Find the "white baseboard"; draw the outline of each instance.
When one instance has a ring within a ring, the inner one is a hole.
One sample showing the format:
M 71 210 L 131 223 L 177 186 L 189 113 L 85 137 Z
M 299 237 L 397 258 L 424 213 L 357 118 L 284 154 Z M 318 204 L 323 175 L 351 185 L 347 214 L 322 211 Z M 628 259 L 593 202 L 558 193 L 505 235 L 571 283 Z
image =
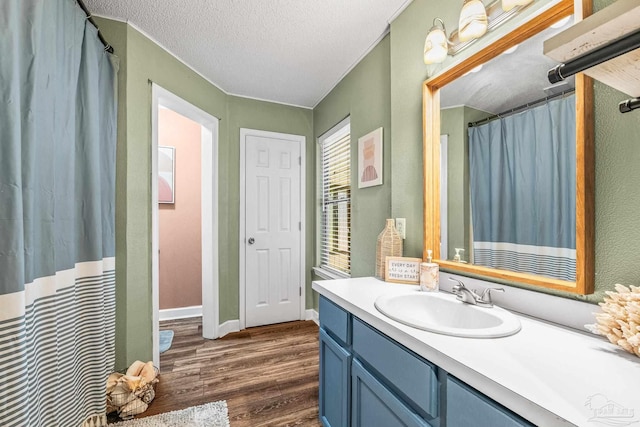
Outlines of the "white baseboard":
M 317 324 L 319 325 L 319 315 L 317 311 L 313 309 L 307 309 L 305 313 L 305 320 L 312 320 Z
M 240 331 L 240 323 L 238 319 L 234 320 L 229 320 L 219 325 L 218 332 L 218 338 L 220 338 L 230 333 Z
M 169 309 L 163 309 L 159 310 L 159 321 L 187 318 L 194 317 L 202 317 L 202 306 L 192 306 L 190 307 L 184 307 Z

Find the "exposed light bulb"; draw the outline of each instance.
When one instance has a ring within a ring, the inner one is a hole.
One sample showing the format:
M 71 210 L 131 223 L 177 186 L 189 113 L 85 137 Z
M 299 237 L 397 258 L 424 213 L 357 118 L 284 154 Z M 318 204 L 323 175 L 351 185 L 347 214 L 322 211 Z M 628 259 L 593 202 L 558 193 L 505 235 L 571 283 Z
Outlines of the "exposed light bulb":
M 479 0 L 465 0 L 462 9 L 460 13 L 458 35 L 459 40 L 463 42 L 478 38 L 486 33 L 488 25 L 488 20 L 484 4 Z
M 426 65 L 440 63 L 446 59 L 448 52 L 447 37 L 444 28 L 441 28 L 434 25 L 429 32 L 425 40 L 424 51 L 424 62 Z

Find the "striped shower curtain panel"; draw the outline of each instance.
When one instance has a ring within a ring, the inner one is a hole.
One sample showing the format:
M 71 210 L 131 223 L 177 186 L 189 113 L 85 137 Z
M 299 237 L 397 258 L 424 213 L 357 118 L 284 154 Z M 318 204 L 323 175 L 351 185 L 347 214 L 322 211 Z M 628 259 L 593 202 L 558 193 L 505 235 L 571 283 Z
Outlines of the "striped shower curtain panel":
M 105 52 L 96 32 L 74 0 L 3 0 L 0 7 L 0 426 L 43 427 L 98 425 L 105 421 L 105 381 L 114 364 L 115 266 L 115 153 L 116 131 L 116 58 Z
M 575 126 L 565 126 L 575 122 L 575 95 L 570 95 L 560 99 L 555 99 L 529 110 L 469 128 L 470 185 L 473 243 L 473 262 L 477 265 L 525 273 L 530 273 L 575 282 L 576 238 L 576 165 Z

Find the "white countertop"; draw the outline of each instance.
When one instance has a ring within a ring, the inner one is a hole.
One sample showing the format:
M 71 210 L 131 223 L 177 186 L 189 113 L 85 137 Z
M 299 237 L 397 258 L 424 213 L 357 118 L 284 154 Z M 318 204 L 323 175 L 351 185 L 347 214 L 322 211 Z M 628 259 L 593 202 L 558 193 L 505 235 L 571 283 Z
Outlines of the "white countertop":
M 509 337 L 489 339 L 461 338 L 432 333 L 410 327 L 386 317 L 373 306 L 376 298 L 383 294 L 417 292 L 418 286 L 387 283 L 374 278 L 357 278 L 338 280 L 313 281 L 313 289 L 393 339 L 540 427 L 571 426 L 640 425 L 640 359 L 626 352 L 602 338 L 520 315 L 521 331 Z M 617 415 L 597 411 L 607 404 Z

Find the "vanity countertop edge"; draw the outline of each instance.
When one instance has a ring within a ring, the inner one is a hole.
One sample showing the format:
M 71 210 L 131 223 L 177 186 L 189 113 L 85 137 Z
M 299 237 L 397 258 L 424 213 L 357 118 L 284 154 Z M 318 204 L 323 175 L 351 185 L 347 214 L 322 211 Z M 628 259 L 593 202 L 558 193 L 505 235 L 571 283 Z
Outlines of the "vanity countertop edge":
M 418 286 L 389 283 L 370 277 L 348 279 L 313 281 L 312 289 L 401 344 L 538 426 L 591 426 L 606 425 L 600 421 L 610 421 L 607 414 L 598 411 L 603 403 L 611 403 L 627 413 L 628 425 L 640 420 L 640 359 L 628 353 L 600 337 L 559 326 L 540 320 L 517 314 L 523 327 L 517 334 L 507 337 L 486 339 L 453 337 L 412 328 L 387 317 L 375 309 L 374 302 L 379 296 L 385 294 L 418 292 Z

